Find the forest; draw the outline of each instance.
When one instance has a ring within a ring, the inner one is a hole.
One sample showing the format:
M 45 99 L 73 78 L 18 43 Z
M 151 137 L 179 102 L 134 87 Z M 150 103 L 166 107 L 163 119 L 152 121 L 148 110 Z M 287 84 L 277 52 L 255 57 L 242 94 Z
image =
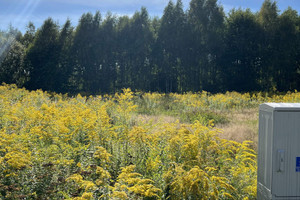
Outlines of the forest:
M 61 26 L 51 18 L 46 19 L 41 27 L 37 28 L 29 21 L 25 34 L 12 27 L 5 31 L 0 31 L 0 83 L 13 84 L 31 90 L 39 89 L 61 93 L 75 94 L 80 93 L 84 95 L 103 94 L 119 92 L 123 88 L 129 88 L 133 90 L 149 92 L 178 93 L 205 91 L 214 93 L 229 91 L 245 92 L 252 91 L 289 91 L 300 90 L 300 17 L 297 11 L 290 8 L 280 12 L 275 1 L 265 0 L 258 12 L 253 12 L 249 9 L 234 9 L 226 14 L 221 4 L 214 0 L 191 0 L 188 9 L 184 10 L 182 1 L 175 2 L 170 1 L 161 17 L 150 17 L 144 6 L 132 16 L 118 16 L 108 12 L 104 18 L 100 12 L 82 14 L 77 26 L 73 26 L 69 19 Z

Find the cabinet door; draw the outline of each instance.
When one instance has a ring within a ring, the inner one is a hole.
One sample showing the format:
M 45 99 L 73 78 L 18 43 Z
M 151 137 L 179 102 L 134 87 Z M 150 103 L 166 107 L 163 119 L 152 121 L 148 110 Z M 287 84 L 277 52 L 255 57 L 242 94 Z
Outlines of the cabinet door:
M 272 171 L 273 175 L 272 188 L 272 194 L 278 197 L 300 197 L 300 112 L 290 112 L 274 111 L 274 123 L 273 148 L 272 155 L 273 159 L 272 163 L 273 167 Z
M 272 171 L 271 173 L 272 161 L 272 131 L 273 124 L 272 119 L 272 112 L 260 111 L 259 116 L 259 139 L 258 152 L 259 150 L 258 159 L 258 182 L 268 189 L 270 190 L 271 188 L 271 178 Z

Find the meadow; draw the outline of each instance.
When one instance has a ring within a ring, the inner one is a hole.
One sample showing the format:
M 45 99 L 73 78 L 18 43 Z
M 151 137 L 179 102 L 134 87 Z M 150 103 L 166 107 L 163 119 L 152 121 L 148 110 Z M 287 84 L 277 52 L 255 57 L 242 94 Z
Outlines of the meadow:
M 80 95 L 73 97 L 39 91 L 29 91 L 18 88 L 14 85 L 1 85 L 0 90 L 0 199 L 113 199 L 117 200 L 133 199 L 137 200 L 144 199 L 235 199 L 239 200 L 256 199 L 256 167 L 258 104 L 265 102 L 299 102 L 300 95 L 297 91 L 279 95 L 263 93 L 244 93 L 228 92 L 224 94 L 211 94 L 206 92 L 179 94 L 168 94 L 133 92 L 129 89 L 124 89 L 120 94 L 84 97 Z

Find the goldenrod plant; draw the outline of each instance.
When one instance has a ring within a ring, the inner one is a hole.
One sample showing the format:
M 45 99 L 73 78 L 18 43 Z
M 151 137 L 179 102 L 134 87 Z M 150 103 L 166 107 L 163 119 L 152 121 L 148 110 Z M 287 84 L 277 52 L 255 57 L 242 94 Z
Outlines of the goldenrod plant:
M 0 199 L 127 199 L 256 199 L 256 153 L 253 147 L 253 141 L 238 142 L 222 138 L 222 130 L 217 128 L 218 121 L 202 115 L 208 112 L 215 112 L 216 116 L 225 112 L 258 106 L 259 103 L 266 101 L 278 101 L 295 102 L 300 100 L 300 94 L 296 91 L 281 95 L 269 95 L 260 93 L 250 94 L 242 94 L 231 92 L 224 94 L 211 94 L 206 92 L 181 94 L 136 93 L 128 89 L 114 95 L 108 95 L 84 97 L 80 95 L 69 97 L 65 95 L 51 94 L 39 90 L 30 92 L 24 89 L 20 89 L 13 85 L 1 85 L 0 90 Z M 176 120 L 171 121 L 157 120 L 141 120 L 141 114 L 151 117 L 163 115 L 168 115 Z M 189 113 L 197 113 L 195 120 L 183 121 L 179 116 Z

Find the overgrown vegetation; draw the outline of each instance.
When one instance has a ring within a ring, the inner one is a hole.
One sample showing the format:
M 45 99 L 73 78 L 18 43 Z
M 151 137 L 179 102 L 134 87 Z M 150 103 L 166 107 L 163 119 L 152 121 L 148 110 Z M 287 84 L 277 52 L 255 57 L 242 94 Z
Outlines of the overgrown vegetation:
M 12 85 L 2 85 L 0 91 L 0 198 L 7 199 L 157 199 L 256 199 L 256 154 L 251 141 L 238 142 L 221 138 L 222 130 L 216 128 L 215 124 L 208 116 L 208 110 L 217 114 L 256 106 L 260 103 L 265 101 L 286 102 L 299 102 L 300 96 L 298 92 L 266 97 L 259 93 L 252 95 L 248 94 L 230 93 L 213 95 L 205 92 L 199 93 L 175 94 L 141 93 L 134 93 L 129 89 L 124 89 L 122 93 L 111 95 L 83 97 L 79 95 L 71 98 L 65 96 L 38 91 L 30 92 L 24 89 L 19 89 Z M 151 107 L 155 114 L 174 115 L 178 112 L 198 112 L 199 118 L 188 122 L 181 119 L 174 122 L 143 120 L 138 118 L 140 112 L 145 113 Z

